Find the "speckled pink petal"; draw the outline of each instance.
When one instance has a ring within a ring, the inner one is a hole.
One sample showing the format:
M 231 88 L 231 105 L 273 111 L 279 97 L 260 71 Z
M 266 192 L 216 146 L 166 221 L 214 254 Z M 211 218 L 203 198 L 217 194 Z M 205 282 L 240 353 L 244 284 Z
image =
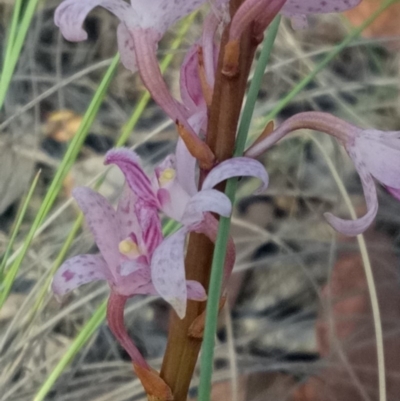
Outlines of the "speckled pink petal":
M 355 220 L 345 220 L 334 216 L 330 213 L 325 213 L 324 215 L 328 222 L 336 231 L 349 236 L 354 236 L 362 233 L 371 225 L 375 218 L 378 210 L 378 203 L 376 187 L 372 177 L 368 171 L 358 150 L 352 147 L 347 149 L 347 150 L 355 165 L 356 170 L 359 174 L 363 188 L 367 209 L 367 213 L 362 217 Z
M 204 189 L 208 189 L 212 188 L 219 183 L 229 178 L 247 176 L 259 178 L 263 183 L 257 191 L 258 192 L 262 192 L 267 188 L 269 179 L 264 166 L 258 161 L 245 157 L 237 157 L 225 161 L 212 169 L 204 181 L 202 188 Z
M 191 198 L 184 212 L 181 222 L 187 227 L 200 223 L 203 219 L 204 212 L 212 212 L 228 218 L 231 213 L 232 207 L 230 201 L 226 195 L 219 191 L 211 189 L 203 189 Z
M 400 188 L 400 139 L 398 133 L 388 132 L 383 132 L 375 130 L 365 130 L 360 132 L 359 136 L 356 139 L 356 145 L 370 173 L 378 180 L 387 186 L 395 188 Z
M 117 165 L 121 170 L 125 176 L 127 183 L 132 191 L 136 194 L 138 198 L 146 202 L 155 207 L 158 207 L 158 202 L 153 190 L 150 180 L 140 165 L 140 159 L 134 152 L 124 148 L 120 148 L 116 149 L 113 149 L 108 152 L 105 157 L 105 165 L 113 164 Z
M 137 218 L 135 209 L 137 201 L 137 195 L 132 192 L 128 187 L 125 187 L 120 197 L 118 204 L 116 215 L 120 234 L 119 241 L 121 241 L 125 239 L 133 233 L 135 234 L 137 238 L 140 238 L 142 234 L 142 231 Z
M 55 295 L 61 297 L 82 285 L 93 281 L 102 280 L 112 281 L 112 276 L 107 267 L 105 260 L 99 255 L 79 255 L 69 259 L 62 264 L 54 276 L 51 287 Z
M 186 312 L 187 296 L 187 290 L 185 277 L 184 260 L 184 248 L 187 231 L 184 227 L 165 239 L 154 252 L 151 263 L 151 271 L 152 281 L 157 291 L 163 299 L 170 303 L 180 318 L 184 317 Z
M 98 247 L 109 268 L 115 276 L 117 268 L 119 264 L 120 254 L 119 255 L 118 245 L 120 241 L 120 236 L 116 212 L 109 203 L 103 196 L 87 187 L 78 187 L 73 190 L 73 195 L 84 215 L 87 223 Z
M 199 282 L 192 280 L 188 280 L 186 281 L 187 291 L 187 295 L 188 299 L 189 299 L 197 301 L 204 301 L 207 299 L 207 295 L 204 288 Z
M 117 29 L 117 35 L 118 49 L 121 57 L 121 61 L 125 68 L 129 70 L 133 73 L 137 71 L 137 66 L 135 53 L 134 48 L 134 42 L 132 37 L 130 33 L 125 24 L 120 23 Z
M 400 201 L 400 189 L 397 188 L 387 187 L 386 188 L 391 195 L 395 198 Z
M 288 16 L 313 14 L 342 12 L 349 9 L 356 7 L 362 0 L 287 0 L 285 4 L 282 9 L 282 14 Z
M 160 34 L 164 34 L 175 22 L 189 14 L 201 6 L 207 0 L 145 0 L 147 1 L 139 0 L 131 0 L 132 7 L 139 16 L 140 20 L 140 26 L 143 28 L 155 28 Z
M 55 24 L 60 28 L 63 35 L 68 41 L 81 41 L 87 39 L 87 33 L 82 27 L 84 21 L 88 13 L 94 8 L 98 6 L 104 7 L 109 11 L 114 14 L 122 21 L 129 25 L 134 25 L 135 19 L 135 15 L 129 4 L 122 0 L 64 0 L 57 8 L 55 12 Z

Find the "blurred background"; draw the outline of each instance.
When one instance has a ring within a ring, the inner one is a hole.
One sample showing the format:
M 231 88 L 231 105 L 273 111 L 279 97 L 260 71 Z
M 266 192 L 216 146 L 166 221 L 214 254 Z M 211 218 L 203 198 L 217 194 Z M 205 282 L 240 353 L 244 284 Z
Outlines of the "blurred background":
M 347 218 L 351 215 L 339 186 L 343 185 L 358 215 L 366 212 L 360 181 L 348 156 L 329 136 L 303 131 L 284 140 L 260 159 L 265 165 L 272 180 L 267 192 L 257 197 L 249 195 L 257 183 L 242 179 L 235 211 L 232 230 L 238 255 L 227 304 L 221 313 L 216 349 L 214 399 L 238 401 L 275 400 L 334 401 L 378 400 L 376 342 L 364 265 L 371 261 L 383 322 L 388 400 L 398 400 L 400 387 L 400 299 L 398 275 L 400 240 L 400 207 L 384 188 L 379 188 L 380 210 L 375 224 L 364 234 L 368 256 L 360 257 L 360 242 L 336 234 L 322 217 L 326 210 Z M 114 146 L 145 91 L 138 74 L 133 75 L 120 65 L 72 168 L 64 180 L 55 204 L 28 250 L 0 314 L 0 401 L 57 400 L 116 401 L 145 399 L 142 389 L 133 374 L 129 359 L 103 322 L 90 337 L 78 337 L 109 291 L 106 284 L 91 284 L 79 289 L 58 303 L 49 291 L 49 281 L 68 234 L 72 231 L 79 211 L 70 198 L 71 190 L 77 185 L 92 185 L 104 171 L 103 154 Z M 53 21 L 54 9 L 61 1 L 40 1 L 27 36 L 0 117 L 0 253 L 4 255 L 26 195 L 38 169 L 42 171 L 8 260 L 12 262 L 28 233 L 51 182 L 103 76 L 117 51 L 115 34 L 118 20 L 99 7 L 84 22 L 90 38 L 81 44 L 65 42 Z M 298 112 L 310 110 L 326 111 L 361 126 L 390 130 L 400 130 L 400 101 L 399 94 L 400 4 L 395 4 L 359 37 L 350 43 L 275 119 L 275 124 Z M 312 16 L 308 30 L 294 32 L 287 19 L 282 22 L 270 65 L 266 70 L 252 126 L 253 135 L 261 132 L 271 109 L 326 56 L 328 52 L 376 9 L 380 0 L 363 0 L 362 5 L 344 15 Z M 136 297 L 130 300 L 125 317 L 131 336 L 156 369 L 161 364 L 168 327 L 168 307 L 158 299 Z M 174 149 L 177 137 L 174 126 L 158 106 L 149 102 L 125 145 L 136 149 L 149 169 Z M 170 48 L 182 28 L 177 25 L 160 42 L 159 57 L 174 56 L 164 78 L 173 92 L 179 98 L 179 67 L 186 51 L 200 34 L 204 12 L 197 13 L 176 50 Z M 124 181 L 118 170 L 110 169 L 99 191 L 112 201 L 117 199 Z M 66 257 L 97 250 L 85 225 L 73 239 Z M 4 53 L 14 0 L 0 0 L 0 52 Z M 190 396 L 196 400 L 198 377 L 196 371 Z

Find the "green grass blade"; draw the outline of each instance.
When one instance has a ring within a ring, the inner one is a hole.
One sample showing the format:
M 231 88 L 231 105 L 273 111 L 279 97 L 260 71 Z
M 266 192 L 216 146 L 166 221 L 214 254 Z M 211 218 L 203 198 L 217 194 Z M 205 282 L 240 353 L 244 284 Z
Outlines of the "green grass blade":
M 83 144 L 87 134 L 96 116 L 109 85 L 113 77 L 119 63 L 119 56 L 115 56 L 113 62 L 108 69 L 104 77 L 97 90 L 77 132 L 70 144 L 64 157 L 55 175 L 25 240 L 21 251 L 13 263 L 5 276 L 4 285 L 0 294 L 0 308 L 2 307 L 12 287 L 20 266 L 33 239 L 36 231 L 50 210 L 62 186 L 63 181 L 73 164 Z
M 3 107 L 4 101 L 16 66 L 30 25 L 39 1 L 40 0 L 29 0 L 22 18 L 20 24 L 17 23 L 17 15 L 13 16 L 13 20 L 12 23 L 14 23 L 14 18 L 16 19 L 14 28 L 15 32 L 12 32 L 13 38 L 12 47 L 7 47 L 6 55 L 8 55 L 4 62 L 0 82 L 0 109 Z
M 5 252 L 0 266 L 0 281 L 1 283 L 4 272 L 7 260 L 10 254 L 14 244 L 16 237 L 17 236 L 21 225 L 24 218 L 30 202 L 37 185 L 41 173 L 40 169 L 35 176 L 33 181 L 25 198 L 22 204 L 22 206 L 17 216 L 11 236 Z
M 206 319 L 200 363 L 200 368 L 199 401 L 209 401 L 211 396 L 211 388 L 213 368 L 214 346 L 214 342 L 217 325 L 219 305 L 226 251 L 230 230 L 230 218 L 221 218 L 219 224 L 217 238 L 213 257 L 210 281 L 206 311 Z M 236 157 L 242 155 L 245 147 L 247 136 L 259 91 L 261 82 L 265 69 L 270 57 L 271 52 L 278 30 L 280 22 L 280 16 L 273 21 L 269 28 L 263 46 L 249 90 L 246 102 L 240 122 L 234 155 Z M 227 183 L 225 193 L 233 204 L 235 197 L 237 185 L 237 179 L 230 179 Z
M 22 5 L 22 0 L 16 0 L 14 7 L 13 12 L 10 28 L 8 32 L 7 40 L 6 49 L 3 59 L 3 63 L 2 74 L 7 67 L 7 62 L 10 58 L 15 39 L 17 32 L 17 28 L 19 23 Z M 0 80 L 1 82 L 1 77 Z

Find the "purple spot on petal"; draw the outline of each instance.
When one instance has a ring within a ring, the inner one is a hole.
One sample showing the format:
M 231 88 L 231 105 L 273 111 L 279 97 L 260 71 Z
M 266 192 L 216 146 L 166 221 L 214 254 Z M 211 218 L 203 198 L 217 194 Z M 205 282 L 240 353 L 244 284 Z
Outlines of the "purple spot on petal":
M 66 282 L 68 282 L 74 278 L 75 274 L 69 270 L 66 270 L 66 271 L 62 273 L 62 277 L 64 278 Z

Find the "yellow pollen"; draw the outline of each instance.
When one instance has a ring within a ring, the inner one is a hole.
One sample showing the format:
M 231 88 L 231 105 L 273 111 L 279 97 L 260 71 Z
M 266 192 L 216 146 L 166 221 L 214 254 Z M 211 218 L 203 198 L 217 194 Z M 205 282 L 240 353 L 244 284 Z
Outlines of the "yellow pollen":
M 159 178 L 159 182 L 162 187 L 175 178 L 176 174 L 176 173 L 175 169 L 171 168 L 166 168 L 161 174 Z
M 139 254 L 139 250 L 137 244 L 130 239 L 125 239 L 119 243 L 119 250 L 122 254 L 126 255 L 135 254 Z

